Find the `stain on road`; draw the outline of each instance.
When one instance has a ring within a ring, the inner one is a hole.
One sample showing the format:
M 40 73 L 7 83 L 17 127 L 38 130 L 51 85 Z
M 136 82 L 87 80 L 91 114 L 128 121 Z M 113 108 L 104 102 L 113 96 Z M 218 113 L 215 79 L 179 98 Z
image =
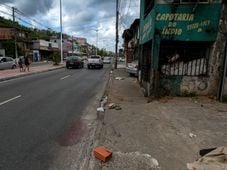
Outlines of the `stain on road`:
M 78 143 L 82 136 L 85 130 L 85 124 L 80 120 L 76 120 L 74 121 L 73 121 L 71 125 L 65 132 L 62 137 L 61 137 L 59 142 L 61 146 L 71 146 L 77 143 Z

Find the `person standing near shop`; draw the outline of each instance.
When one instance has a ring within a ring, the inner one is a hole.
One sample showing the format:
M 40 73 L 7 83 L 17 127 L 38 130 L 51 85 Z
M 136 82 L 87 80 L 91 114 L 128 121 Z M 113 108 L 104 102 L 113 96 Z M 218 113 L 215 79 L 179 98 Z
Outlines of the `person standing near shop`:
M 23 60 L 20 56 L 18 63 L 20 68 L 20 72 L 24 71 L 23 66 Z
M 28 56 L 26 56 L 24 61 L 25 65 L 25 67 L 24 71 L 26 71 L 26 67 L 28 72 L 30 71 L 30 69 L 29 71 L 30 61 Z

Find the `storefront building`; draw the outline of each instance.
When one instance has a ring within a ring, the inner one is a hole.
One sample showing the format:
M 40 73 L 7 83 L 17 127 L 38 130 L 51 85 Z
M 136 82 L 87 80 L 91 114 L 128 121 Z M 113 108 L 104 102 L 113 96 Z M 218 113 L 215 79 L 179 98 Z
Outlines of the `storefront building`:
M 220 42 L 220 35 L 219 31 L 220 19 L 222 15 L 222 9 L 223 5 L 220 0 L 213 1 L 207 0 L 168 0 L 170 1 L 158 0 L 154 1 L 148 0 L 141 0 L 140 27 L 140 76 L 141 78 L 140 83 L 144 90 L 146 96 L 178 95 L 182 96 L 201 95 L 217 95 L 219 89 L 220 77 L 220 72 L 219 72 L 224 56 L 224 42 Z

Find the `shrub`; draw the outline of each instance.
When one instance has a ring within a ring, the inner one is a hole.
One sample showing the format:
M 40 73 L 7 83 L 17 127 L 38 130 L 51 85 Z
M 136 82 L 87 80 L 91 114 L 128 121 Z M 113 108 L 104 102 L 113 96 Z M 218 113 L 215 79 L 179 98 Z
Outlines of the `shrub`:
M 52 57 L 54 64 L 54 65 L 58 65 L 60 63 L 61 59 L 60 53 L 58 52 L 54 52 L 51 57 Z

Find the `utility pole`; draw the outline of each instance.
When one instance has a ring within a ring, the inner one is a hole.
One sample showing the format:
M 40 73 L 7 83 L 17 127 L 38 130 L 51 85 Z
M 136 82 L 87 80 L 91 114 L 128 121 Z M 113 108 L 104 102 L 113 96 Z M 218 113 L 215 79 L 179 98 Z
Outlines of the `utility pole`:
M 12 12 L 13 20 L 14 34 L 14 39 L 15 51 L 14 49 L 15 53 L 16 61 L 18 59 L 18 55 L 17 44 L 17 33 L 15 19 L 15 9 L 16 8 L 12 7 Z
M 119 2 L 120 1 L 116 0 L 116 38 L 115 53 L 115 69 L 117 69 L 117 65 L 118 53 L 118 40 L 119 42 L 118 38 L 119 40 L 118 33 L 118 29 L 119 15 Z
M 74 46 L 73 39 L 73 35 L 72 37 L 72 57 L 74 54 Z
M 62 1 L 60 0 L 60 33 L 61 31 L 60 38 L 61 43 L 60 41 L 61 55 L 61 64 L 63 64 L 63 55 L 62 42 L 63 41 L 62 38 L 63 40 L 62 35 Z
M 97 57 L 98 45 L 98 29 L 96 29 L 96 55 Z

